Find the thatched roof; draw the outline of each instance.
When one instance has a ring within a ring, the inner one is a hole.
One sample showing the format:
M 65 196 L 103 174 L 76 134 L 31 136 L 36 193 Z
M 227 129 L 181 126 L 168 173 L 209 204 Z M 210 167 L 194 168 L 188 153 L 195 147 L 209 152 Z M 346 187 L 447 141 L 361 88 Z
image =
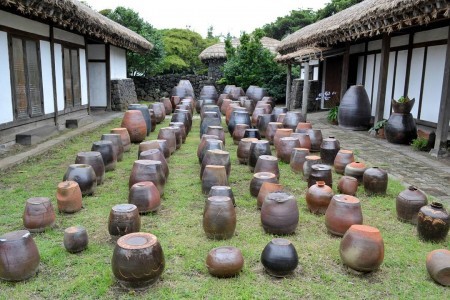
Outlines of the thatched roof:
M 226 60 L 225 42 L 220 42 L 209 47 L 203 50 L 199 55 L 199 59 L 203 61 L 214 60 Z M 261 44 L 271 52 L 277 55 L 276 49 L 280 41 L 267 37 L 262 37 L 261 40 Z M 239 39 L 232 39 L 232 44 L 235 48 L 240 45 Z
M 102 15 L 76 0 L 0 0 L 0 8 L 22 16 L 52 24 L 85 35 L 94 39 L 101 40 L 107 43 L 133 51 L 143 53 L 152 49 L 153 45 L 140 35 L 117 23 Z
M 322 53 L 325 51 L 329 50 L 331 48 L 315 47 L 306 47 L 301 49 L 294 52 L 290 53 L 284 55 L 278 54 L 275 60 L 280 63 L 284 63 L 288 64 L 292 63 L 301 62 L 302 60 L 306 60 L 323 59 Z
M 450 14 L 450 0 L 366 0 L 331 16 L 307 26 L 289 35 L 282 40 L 277 50 L 283 55 L 297 51 L 305 47 L 314 46 L 328 46 L 342 42 L 356 40 L 363 37 L 369 37 L 383 33 L 391 33 L 411 26 L 427 24 L 436 20 L 448 19 Z

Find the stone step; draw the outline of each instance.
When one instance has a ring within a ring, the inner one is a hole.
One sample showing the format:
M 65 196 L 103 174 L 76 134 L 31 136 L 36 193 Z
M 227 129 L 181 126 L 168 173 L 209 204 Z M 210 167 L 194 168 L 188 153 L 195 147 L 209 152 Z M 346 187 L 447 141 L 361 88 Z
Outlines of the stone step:
M 41 127 L 24 132 L 21 133 L 16 135 L 16 143 L 23 145 L 32 145 L 36 144 L 53 136 L 58 134 L 59 132 L 56 126 L 52 125 L 47 125 Z
M 88 116 L 83 116 L 78 118 L 68 119 L 66 121 L 66 128 L 72 129 L 82 127 L 93 122 L 93 117 L 90 115 L 86 115 Z

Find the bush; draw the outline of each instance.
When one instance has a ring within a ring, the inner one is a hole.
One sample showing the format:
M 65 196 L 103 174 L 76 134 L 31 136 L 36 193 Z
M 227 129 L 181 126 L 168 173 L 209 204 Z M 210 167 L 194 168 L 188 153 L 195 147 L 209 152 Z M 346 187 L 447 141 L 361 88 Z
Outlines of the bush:
M 412 141 L 411 147 L 412 146 L 414 150 L 419 151 L 427 151 L 428 149 L 428 140 L 424 138 L 420 137 L 417 138 Z

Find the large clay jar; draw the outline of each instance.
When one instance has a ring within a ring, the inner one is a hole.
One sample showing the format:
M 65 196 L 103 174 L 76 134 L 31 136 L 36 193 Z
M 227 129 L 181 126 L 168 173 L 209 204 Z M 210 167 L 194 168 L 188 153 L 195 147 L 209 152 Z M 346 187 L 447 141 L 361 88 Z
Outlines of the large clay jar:
M 450 286 L 450 251 L 446 249 L 439 249 L 432 251 L 427 255 L 426 260 L 426 267 L 428 272 L 433 280 L 440 284 L 444 286 Z
M 233 111 L 232 113 L 228 124 L 228 128 L 230 135 L 233 135 L 234 130 L 237 124 L 245 124 L 249 125 L 250 128 L 251 126 L 251 122 L 250 117 L 248 112 L 244 111 L 238 111 Z
M 353 196 L 341 194 L 334 195 L 326 211 L 325 216 L 325 224 L 329 233 L 338 236 L 343 236 L 350 226 L 363 223 L 363 218 L 360 201 L 359 199 Z
M 225 146 L 225 140 L 226 142 L 224 130 L 222 126 L 209 126 L 207 129 L 206 134 L 209 135 L 217 135 L 219 140 L 221 140 L 222 141 L 224 146 Z
M 256 125 L 259 130 L 261 137 L 264 138 L 266 133 L 267 127 L 270 122 L 274 122 L 275 120 L 272 114 L 260 114 L 259 116 L 258 114 Z
M 261 139 L 261 137 L 258 129 L 254 128 L 247 128 L 244 133 L 243 139 L 244 138 L 252 138 Z
M 299 123 L 301 122 L 305 122 L 306 120 L 304 116 L 299 112 L 288 111 L 283 121 L 283 127 L 292 129 L 294 131 Z
M 211 239 L 215 239 L 219 240 L 228 239 L 232 237 L 234 233 L 236 226 L 236 212 L 232 202 L 229 197 L 221 196 L 213 196 L 207 198 L 204 209 L 203 218 L 203 227 L 207 237 Z
M 238 275 L 242 269 L 244 264 L 244 259 L 241 251 L 237 248 L 229 246 L 222 246 L 224 247 L 213 248 L 208 254 L 206 260 L 206 265 L 209 273 L 216 277 L 223 278 L 232 277 Z
M 333 137 L 329 137 L 324 139 L 323 140 L 320 147 L 320 154 L 322 161 L 322 163 L 329 165 L 333 165 L 335 160 L 335 158 L 340 149 L 340 144 L 338 140 Z
M 339 192 L 339 193 L 348 195 L 355 196 L 358 188 L 358 182 L 356 178 L 349 176 L 343 176 L 339 179 L 337 188 Z
M 75 164 L 86 164 L 91 165 L 94 170 L 96 177 L 97 185 L 101 185 L 103 182 L 105 174 L 105 167 L 101 153 L 97 151 L 89 151 L 87 152 L 79 152 L 75 160 Z
M 277 157 L 283 162 L 288 163 L 290 163 L 291 155 L 294 149 L 300 147 L 300 143 L 298 139 L 294 137 L 281 137 L 278 143 L 278 148 L 276 148 Z
M 91 195 L 95 192 L 97 185 L 97 178 L 93 168 L 89 165 L 85 164 L 70 164 L 64 176 L 63 177 L 63 181 L 73 180 L 77 182 L 80 188 L 81 192 L 83 196 L 87 195 Z
M 41 197 L 36 197 L 30 198 L 26 201 L 25 209 L 23 215 L 23 224 L 25 228 L 31 232 L 43 232 L 47 228 L 52 227 L 55 221 L 56 217 L 52 204 L 49 198 Z
M 240 123 L 233 120 L 235 116 L 234 117 L 234 112 L 241 111 L 239 112 L 244 112 L 248 114 L 248 113 L 245 108 L 241 107 L 239 103 L 237 102 L 232 102 L 228 107 L 225 116 L 225 118 L 227 126 L 231 123 L 233 124 L 233 123 L 237 124 Z M 249 124 L 250 126 L 251 124 L 251 119 Z M 246 120 L 247 116 L 246 118 L 244 114 L 244 117 Z M 232 134 L 230 130 L 230 134 Z M 251 117 L 249 116 L 248 116 L 249 118 Z M 247 122 L 244 123 L 247 124 Z
M 349 176 L 353 177 L 357 179 L 359 184 L 361 184 L 363 180 L 363 175 L 366 169 L 367 169 L 365 164 L 361 162 L 357 161 L 355 162 L 353 162 L 346 165 L 345 170 L 344 172 L 345 176 Z
M 209 194 L 210 190 L 213 186 L 223 185 L 228 186 L 228 179 L 226 171 L 225 166 L 213 165 L 206 165 L 203 173 L 202 180 L 202 193 L 205 194 Z
M 170 122 L 169 125 L 169 127 L 176 127 L 180 128 L 182 139 L 182 143 L 185 143 L 187 136 L 186 126 L 181 122 Z
M 293 172 L 296 173 L 301 173 L 303 170 L 303 166 L 307 156 L 310 154 L 309 149 L 305 148 L 294 148 L 291 153 L 290 163 L 290 167 Z
M 235 128 L 232 135 L 233 141 L 235 145 L 239 145 L 239 143 L 244 136 L 245 132 L 246 129 L 250 128 L 248 124 L 236 124 Z
M 354 162 L 354 158 L 353 151 L 349 150 L 345 150 L 341 150 L 340 149 L 336 155 L 334 162 L 334 168 L 336 173 L 340 174 L 344 174 L 345 168 L 347 164 Z
M 221 93 L 223 94 L 220 94 L 217 101 L 217 105 L 221 108 L 224 100 L 226 99 L 231 100 L 227 98 L 229 98 L 229 95 L 225 93 Z
M 275 106 L 272 111 L 272 115 L 273 114 L 275 119 L 278 119 L 278 117 L 280 114 L 284 114 L 287 113 L 288 110 L 287 107 L 283 107 Z
M 322 143 L 323 139 L 321 130 L 319 129 L 309 129 L 305 132 L 309 135 L 311 143 L 311 148 L 310 150 L 314 152 L 318 152 L 320 151 L 320 147 Z
M 262 252 L 261 257 L 261 261 L 267 273 L 272 276 L 277 277 L 284 277 L 291 274 L 298 266 L 298 255 L 296 250 L 292 243 L 288 239 L 276 238 L 267 244 Z
M 388 183 L 388 175 L 386 171 L 377 167 L 367 168 L 363 175 L 363 182 L 366 193 L 373 194 L 386 194 L 387 187 Z
M 278 122 L 283 123 L 284 121 L 284 119 L 286 115 L 286 113 L 283 113 L 279 114 L 276 120 L 276 122 Z
M 232 190 L 231 187 L 227 186 L 212 186 L 208 195 L 208 197 L 217 196 L 223 196 L 228 197 L 232 200 L 233 206 L 235 206 L 236 208 L 235 198 Z
M 296 127 L 295 132 L 298 133 L 306 133 L 307 128 L 308 129 L 312 129 L 312 124 L 308 121 L 306 122 L 299 122 Z
M 156 124 L 156 119 L 153 109 L 149 109 L 150 116 L 151 120 L 151 132 L 154 132 L 156 128 L 157 122 Z
M 23 281 L 35 275 L 38 270 L 40 259 L 39 251 L 29 231 L 27 230 L 19 230 L 17 231 L 9 232 L 1 236 L 0 237 L 0 279 L 8 281 Z
M 150 114 L 146 105 L 138 104 L 131 104 L 128 106 L 128 110 L 133 111 L 131 110 L 136 110 L 141 111 L 142 114 L 146 124 L 146 133 L 147 137 L 150 133 L 151 131 L 151 119 Z M 121 126 L 124 127 L 126 126 Z
M 207 165 L 218 165 L 225 166 L 227 177 L 229 177 L 231 169 L 231 164 L 229 152 L 217 149 L 213 149 L 215 150 L 208 150 L 205 155 L 202 161 L 202 164 L 200 170 L 200 179 L 202 179 L 203 173 L 206 166 Z
M 266 128 L 265 136 L 268 141 L 269 141 L 270 145 L 273 145 L 274 143 L 274 138 L 277 130 L 281 128 L 283 128 L 282 125 L 282 123 L 278 122 L 269 122 Z
M 242 138 L 239 143 L 238 145 L 237 152 L 237 157 L 240 164 L 247 164 L 248 162 L 250 151 L 251 143 L 258 140 L 255 138 Z
M 165 104 L 160 102 L 156 102 L 152 104 L 151 103 L 150 108 L 153 109 L 156 123 L 158 124 L 165 120 L 166 112 L 164 105 Z
M 173 108 L 171 103 L 170 98 L 165 97 L 159 100 L 163 103 L 164 106 L 165 112 L 166 115 L 170 115 L 172 112 Z
M 128 132 L 130 137 L 130 141 L 133 143 L 138 143 L 142 142 L 145 138 L 147 133 L 147 126 L 144 118 L 141 112 L 137 110 L 130 110 L 125 112 L 122 120 L 121 127 L 126 128 Z
M 417 228 L 418 234 L 421 239 L 425 241 L 438 242 L 445 240 L 449 231 L 450 225 L 450 217 L 449 215 L 441 203 L 437 202 L 432 202 L 431 204 L 424 206 L 419 210 L 417 222 Z
M 286 137 L 291 137 L 289 136 L 293 133 L 292 129 L 288 128 L 280 128 L 276 130 L 273 140 L 273 143 L 276 149 L 280 148 L 280 139 Z
M 135 204 L 119 204 L 114 206 L 113 206 L 110 212 L 108 222 L 108 229 L 109 233 L 113 239 L 134 232 L 140 232 L 141 222 L 138 209 Z
M 135 205 L 138 209 L 138 212 L 141 213 L 156 212 L 160 208 L 161 202 L 160 194 L 156 186 L 152 182 L 148 181 L 145 181 L 134 184 L 129 190 L 128 203 Z
M 266 181 L 267 182 L 263 182 L 259 190 L 259 192 L 257 198 L 257 209 L 261 209 L 262 206 L 265 199 L 269 193 L 280 191 L 283 191 L 284 187 L 280 184 Z
M 161 197 L 164 193 L 164 188 L 166 180 L 161 162 L 156 160 L 136 160 L 133 165 L 129 179 L 129 189 L 136 183 L 146 181 L 150 181 L 154 183 L 160 193 Z
M 180 127 L 170 126 L 166 128 L 168 128 L 174 132 L 175 134 L 176 150 L 180 149 L 183 142 L 182 141 L 182 134 L 181 129 Z
M 325 214 L 326 211 L 333 196 L 333 191 L 330 186 L 326 185 L 324 181 L 317 181 L 316 184 L 312 185 L 308 190 L 306 194 L 306 201 L 309 211 L 315 214 Z
M 73 213 L 81 210 L 82 206 L 82 194 L 79 186 L 77 182 L 73 181 L 63 181 L 58 184 L 56 195 L 57 203 L 58 208 L 59 212 L 69 213 Z
M 88 237 L 86 229 L 82 226 L 72 226 L 65 229 L 63 243 L 66 250 L 71 253 L 77 253 L 82 251 L 86 249 L 88 245 Z
M 200 165 L 209 150 L 223 150 L 223 142 L 217 139 L 207 139 L 205 144 L 203 148 L 202 147 L 202 151 L 200 154 Z
M 298 224 L 299 218 L 299 214 L 297 202 L 293 195 L 282 191 L 269 193 L 266 197 L 261 208 L 261 219 L 262 225 L 266 233 L 281 235 L 284 235 L 294 233 Z
M 408 113 L 409 114 L 392 113 L 385 125 L 384 130 L 387 141 L 391 143 L 400 144 L 411 144 L 412 140 L 417 138 L 417 127 L 412 114 Z
M 399 194 L 396 198 L 396 206 L 397 216 L 399 220 L 413 224 L 417 224 L 417 219 L 420 208 L 428 204 L 427 197 L 425 193 L 414 186 L 409 186 L 408 188 L 401 192 Z
M 303 173 L 303 178 L 306 180 L 308 180 L 312 170 L 312 166 L 316 164 L 320 164 L 321 163 L 321 159 L 320 156 L 313 155 L 309 155 L 305 157 L 305 162 L 304 162 L 302 171 Z
M 200 137 L 204 134 L 206 134 L 209 126 L 221 126 L 221 120 L 217 117 L 208 117 L 208 114 L 211 114 L 211 112 L 205 114 L 206 117 L 201 121 L 200 128 Z
M 127 129 L 125 128 L 112 128 L 110 132 L 114 134 L 119 134 L 121 138 L 124 152 L 129 152 L 131 147 L 131 143 L 130 136 Z
M 249 152 L 248 161 L 248 165 L 251 172 L 254 172 L 254 169 L 258 160 L 259 156 L 264 155 L 272 155 L 269 142 L 266 140 L 256 140 L 251 143 Z
M 345 129 L 356 130 L 365 130 L 369 127 L 371 116 L 371 105 L 367 93 L 362 85 L 352 85 L 346 92 L 342 98 L 340 102 L 338 116 L 338 122 L 340 127 Z
M 157 138 L 160 140 L 166 140 L 168 144 L 168 147 L 171 155 L 172 154 L 176 151 L 176 137 L 175 133 L 172 129 L 168 127 L 163 127 L 165 128 L 160 128 Z
M 310 187 L 316 183 L 318 181 L 324 181 L 326 185 L 332 187 L 332 176 L 331 167 L 328 165 L 320 164 L 316 164 L 311 166 L 311 172 L 308 178 L 308 187 Z
M 206 134 L 202 136 L 199 144 L 197 148 L 197 156 L 199 160 L 199 163 L 201 163 L 201 154 L 203 151 L 204 146 L 205 148 L 208 139 L 214 139 L 218 140 L 219 138 L 218 136 L 214 135 L 206 135 Z
M 280 177 L 280 172 L 278 164 L 278 158 L 274 156 L 270 155 L 260 155 L 258 159 L 254 169 L 254 173 L 265 172 L 269 172 L 275 174 L 275 175 L 278 181 Z
M 119 238 L 114 250 L 111 263 L 112 269 L 114 275 L 122 286 L 128 289 L 144 289 L 158 280 L 164 270 L 165 262 L 163 251 L 161 246 L 156 236 L 149 233 L 138 232 L 128 234 Z
M 260 172 L 254 174 L 252 179 L 250 183 L 250 193 L 253 197 L 257 197 L 259 193 L 261 187 L 264 182 L 278 183 L 278 181 L 275 175 L 275 174 L 268 172 Z
M 220 106 L 221 114 L 225 116 L 228 109 L 231 104 L 233 104 L 233 100 L 232 100 L 228 98 L 227 98 L 222 101 L 222 105 Z
M 103 140 L 104 141 L 98 141 L 93 143 L 91 149 L 91 151 L 98 152 L 100 152 L 102 157 L 105 169 L 106 172 L 114 170 L 116 167 L 117 159 L 116 152 L 114 152 L 113 145 L 111 141 L 107 141 Z
M 123 157 L 123 153 L 124 151 L 122 142 L 121 138 L 119 134 L 103 134 L 101 138 L 101 140 L 111 141 L 113 146 L 113 153 L 114 151 L 116 158 L 117 156 L 117 161 L 122 161 Z
M 298 139 L 300 143 L 300 147 L 303 148 L 305 148 L 309 150 L 311 149 L 311 140 L 308 134 L 306 133 L 293 133 L 292 132 L 291 137 L 294 137 Z
M 166 180 L 166 182 L 169 176 L 169 169 L 167 161 L 162 153 L 159 149 L 150 149 L 140 153 L 139 158 L 139 160 L 156 160 L 161 162 L 161 164 Z
M 369 272 L 377 270 L 383 262 L 384 256 L 384 243 L 380 232 L 377 228 L 365 225 L 352 225 L 346 232 L 343 237 L 340 244 L 340 255 L 344 264 L 357 271 L 364 272 Z

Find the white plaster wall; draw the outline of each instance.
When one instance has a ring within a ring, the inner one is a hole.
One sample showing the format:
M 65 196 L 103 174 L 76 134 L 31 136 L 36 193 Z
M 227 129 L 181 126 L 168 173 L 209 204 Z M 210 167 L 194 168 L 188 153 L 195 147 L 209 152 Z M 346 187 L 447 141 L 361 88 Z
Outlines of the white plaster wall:
M 88 90 L 87 75 L 86 54 L 85 49 L 79 49 L 80 70 L 81 98 L 81 104 L 83 105 L 88 104 Z
M 55 39 L 69 42 L 74 43 L 80 45 L 85 45 L 84 37 L 81 35 L 76 34 L 66 31 L 56 28 L 54 28 L 54 37 Z
M 87 45 L 88 51 L 88 59 L 99 60 L 103 60 L 106 58 L 105 49 L 105 45 L 101 44 L 89 44 Z
M 90 104 L 91 106 L 106 107 L 107 105 L 107 98 L 106 75 L 106 64 L 102 62 L 91 62 L 87 65 L 89 65 L 89 88 Z
M 316 66 L 317 67 L 313 67 L 313 79 L 311 80 L 317 81 L 319 78 L 319 68 Z
M 41 61 L 42 81 L 43 92 L 44 108 L 44 113 L 46 114 L 54 112 L 54 107 L 53 86 L 52 73 L 51 58 L 51 47 L 49 42 L 45 41 L 40 41 L 40 57 Z
M 394 77 L 395 61 L 395 52 L 390 52 L 389 57 L 388 75 L 387 76 L 386 89 L 385 104 L 384 109 L 383 118 L 388 119 L 391 113 L 391 108 L 392 90 Z
M 393 47 L 397 47 L 401 46 L 408 45 L 409 41 L 409 35 L 402 35 L 400 36 L 392 37 L 391 40 L 390 45 L 391 49 Z
M 4 32 L 0 31 L 0 89 L 1 93 L 0 100 L 0 124 L 1 124 L 13 121 L 14 117 L 13 113 L 12 98 L 10 71 L 7 34 Z
M 381 40 L 370 41 L 368 44 L 368 51 L 380 50 L 382 45 L 382 40 L 380 39 Z
M 59 112 L 65 108 L 64 93 L 63 69 L 62 48 L 60 44 L 54 44 L 55 66 L 55 71 L 57 102 L 57 106 Z
M 35 21 L 6 12 L 0 10 L 0 25 L 1 25 L 27 32 L 48 37 L 50 36 L 50 29 L 49 25 Z
M 358 59 L 357 75 L 357 79 L 356 83 L 358 84 L 362 84 L 363 79 L 364 63 L 364 56 L 359 56 Z
M 373 89 L 372 102 L 371 100 L 372 106 L 372 115 L 375 115 L 378 96 L 378 92 L 379 78 L 380 70 L 381 54 L 376 54 L 375 69 L 373 81 Z
M 369 100 L 371 100 L 371 97 L 373 85 L 373 75 L 375 55 L 372 54 L 367 56 L 366 66 L 365 81 L 364 86 L 367 93 L 369 97 Z
M 421 84 L 423 65 L 423 60 L 425 48 L 415 48 L 412 52 L 411 67 L 410 72 L 410 76 L 408 88 L 408 97 L 412 99 L 414 97 L 416 101 L 411 112 L 414 118 L 417 118 L 418 114 L 419 100 L 420 96 Z
M 110 79 L 123 79 L 127 78 L 126 65 L 126 50 L 117 47 L 111 46 L 110 49 Z
M 402 51 L 399 51 L 397 57 L 397 67 L 395 77 L 395 82 L 394 93 L 392 97 L 395 99 L 399 99 L 400 97 L 404 96 L 404 90 L 406 78 L 407 59 L 408 51 L 406 50 Z
M 361 44 L 352 45 L 350 46 L 349 53 L 351 54 L 360 53 L 365 51 L 365 43 L 359 43 Z
M 414 43 L 419 43 L 431 41 L 447 39 L 448 37 L 448 25 L 447 27 L 443 27 L 425 31 L 418 32 L 414 34 Z

